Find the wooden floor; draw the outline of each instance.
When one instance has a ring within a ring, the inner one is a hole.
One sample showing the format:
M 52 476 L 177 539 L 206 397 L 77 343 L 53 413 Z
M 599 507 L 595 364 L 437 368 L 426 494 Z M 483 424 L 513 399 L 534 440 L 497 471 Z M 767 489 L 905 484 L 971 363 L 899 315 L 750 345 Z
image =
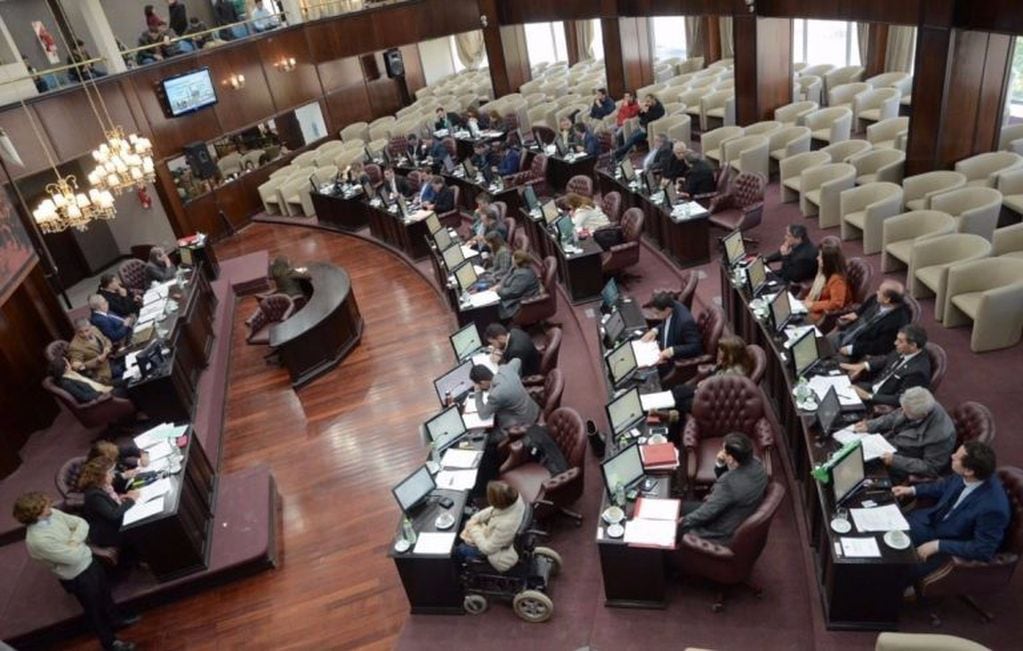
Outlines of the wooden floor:
M 453 358 L 447 339 L 455 322 L 423 278 L 386 250 L 358 238 L 300 228 L 256 224 L 217 248 L 221 259 L 264 249 L 289 256 L 295 264 L 322 259 L 346 267 L 366 326 L 361 344 L 333 371 L 296 393 L 291 388 L 285 371 L 263 364 L 264 349 L 245 345 L 243 320 L 253 311 L 253 299 L 243 300 L 237 309 L 233 335 L 222 470 L 228 472 L 263 462 L 270 464 L 283 500 L 283 557 L 279 569 L 145 613 L 142 622 L 124 634 L 143 649 L 380 649 L 393 647 L 407 614 L 407 602 L 387 552 L 398 516 L 389 488 L 423 461 L 426 452 L 418 441 L 417 428 L 439 406 L 430 381 L 452 366 Z M 69 649 L 99 649 L 94 639 L 82 637 L 62 647 Z

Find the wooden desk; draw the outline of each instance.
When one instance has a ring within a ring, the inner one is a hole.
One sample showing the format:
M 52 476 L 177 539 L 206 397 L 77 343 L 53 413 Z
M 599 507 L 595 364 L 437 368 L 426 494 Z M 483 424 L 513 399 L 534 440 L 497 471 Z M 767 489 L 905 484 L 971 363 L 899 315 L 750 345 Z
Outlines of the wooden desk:
M 548 156 L 547 169 L 547 181 L 551 190 L 558 194 L 564 193 L 568 182 L 573 176 L 581 175 L 592 178 L 594 173 L 596 157 L 587 155 L 587 156 L 569 161 L 557 156 Z
M 316 262 L 306 265 L 313 294 L 305 306 L 286 320 L 270 327 L 270 346 L 277 349 L 284 366 L 289 369 L 293 388 L 299 388 L 336 366 L 361 339 L 363 323 L 348 273 L 341 268 L 330 264 Z
M 524 209 L 519 210 L 519 220 L 523 225 L 530 224 L 526 231 L 541 257 L 552 255 L 558 259 L 558 272 L 559 278 L 566 288 L 573 304 L 579 304 L 599 299 L 603 284 L 602 266 L 601 262 L 603 250 L 591 237 L 579 240 L 578 245 L 583 251 L 575 253 L 567 253 L 553 234 L 544 227 L 542 217 L 538 219 L 534 218 Z
M 368 207 L 360 190 L 357 194 L 350 196 L 329 193 L 311 192 L 311 197 L 318 221 L 322 224 L 331 226 L 344 231 L 357 231 L 365 228 L 369 221 Z
M 371 202 L 364 204 L 369 215 L 369 222 L 371 234 L 379 240 L 403 252 L 412 260 L 419 260 L 425 258 L 429 252 L 426 240 L 428 230 L 424 219 L 403 219 L 399 217 L 397 205 L 392 210 L 382 205 L 375 205 Z
M 187 430 L 188 443 L 183 452 L 181 471 L 171 476 L 172 490 L 163 496 L 164 504 L 162 512 L 140 521 L 122 527 L 121 531 L 127 542 L 131 543 L 159 581 L 164 582 L 206 569 L 208 563 L 214 499 L 216 488 L 216 475 L 192 427 Z

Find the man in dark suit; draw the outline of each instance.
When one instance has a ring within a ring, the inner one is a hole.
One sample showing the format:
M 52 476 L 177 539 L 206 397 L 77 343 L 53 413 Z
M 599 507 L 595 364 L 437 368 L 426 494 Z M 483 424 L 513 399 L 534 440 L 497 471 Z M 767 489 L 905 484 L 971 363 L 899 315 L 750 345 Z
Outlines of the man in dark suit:
M 501 324 L 496 322 L 487 326 L 484 335 L 484 339 L 492 348 L 492 357 L 496 363 L 506 364 L 513 359 L 518 359 L 521 363 L 521 372 L 524 377 L 539 374 L 541 356 L 529 335 L 519 327 L 514 326 L 507 328 Z
M 781 267 L 777 272 L 782 279 L 789 283 L 799 283 L 812 281 L 817 273 L 817 247 L 809 240 L 806 227 L 799 224 L 791 224 L 787 227 L 784 239 L 779 251 L 766 257 L 764 262 L 771 263 L 781 262 Z
M 907 389 L 914 386 L 928 387 L 932 371 L 929 357 L 924 348 L 927 341 L 927 335 L 923 328 L 915 324 L 908 324 L 899 329 L 895 342 L 895 350 L 888 354 L 870 357 L 859 363 L 843 363 L 839 366 L 847 372 L 854 382 L 865 374 L 869 375 L 866 381 L 857 382 L 854 387 L 855 391 L 864 402 L 894 406 L 899 404 L 899 396 Z
M 647 332 L 642 341 L 656 341 L 661 349 L 661 363 L 690 358 L 703 354 L 702 337 L 693 316 L 685 305 L 675 300 L 669 292 L 658 292 L 652 299 L 651 306 L 657 318 L 662 320 L 662 325 Z
M 129 316 L 123 318 L 109 312 L 109 306 L 105 298 L 97 294 L 89 296 L 88 303 L 91 310 L 90 323 L 98 328 L 110 341 L 116 345 L 121 343 L 132 334 L 132 327 L 135 322 L 135 316 Z
M 690 198 L 715 192 L 717 188 L 717 181 L 713 167 L 706 160 L 703 156 L 693 150 L 687 150 L 685 154 L 685 161 L 688 166 L 688 170 L 685 175 L 684 190 L 678 194 L 684 198 Z
M 893 493 L 900 498 L 916 496 L 937 499 L 933 507 L 915 510 L 908 515 L 910 534 L 918 555 L 924 562 L 914 569 L 913 578 L 918 580 L 940 567 L 953 556 L 967 560 L 986 562 L 991 560 L 1002 544 L 1010 519 L 1009 502 L 1004 488 L 995 473 L 997 465 L 994 450 L 980 441 L 969 441 L 960 446 L 951 457 L 953 475 L 940 481 L 912 486 L 894 486 Z
M 690 533 L 717 544 L 728 545 L 736 529 L 760 506 L 768 483 L 768 478 L 762 463 L 753 456 L 753 442 L 743 433 L 729 433 L 724 437 L 722 448 L 717 455 L 715 469 L 717 479 L 706 499 L 699 503 L 686 503 L 679 533 Z
M 606 89 L 600 88 L 595 91 L 595 96 L 589 112 L 590 117 L 595 120 L 599 120 L 614 112 L 615 108 L 615 102 L 608 95 Z
M 860 422 L 853 426 L 853 431 L 881 433 L 896 449 L 895 453 L 885 452 L 881 459 L 888 468 L 893 481 L 901 482 L 911 474 L 935 478 L 946 473 L 948 468 L 948 460 L 955 447 L 956 436 L 955 425 L 943 407 L 936 402 L 930 391 L 922 387 L 910 387 L 900 397 L 901 408 L 877 418 Z
M 663 178 L 666 169 L 670 164 L 673 157 L 673 145 L 665 133 L 659 133 L 654 139 L 653 144 L 650 150 L 643 160 L 643 165 L 645 170 L 649 170 L 661 175 Z
M 690 172 L 690 165 L 687 159 L 688 147 L 683 142 L 676 142 L 671 147 L 671 156 L 663 162 L 660 172 L 662 179 L 671 182 L 677 182 L 681 179 L 684 179 Z
M 521 156 L 517 147 L 506 143 L 503 149 L 498 167 L 498 174 L 501 176 L 509 176 L 520 171 Z
M 435 112 L 436 120 L 434 127 L 435 131 L 446 129 L 449 133 L 463 122 L 458 114 L 451 112 L 446 112 L 443 107 L 438 107 Z
M 106 299 L 111 312 L 123 318 L 132 315 L 138 315 L 142 301 L 142 296 L 132 296 L 122 284 L 118 276 L 111 273 L 106 273 L 101 276 L 98 293 Z
M 53 358 L 49 364 L 48 371 L 55 384 L 72 396 L 77 403 L 84 404 L 91 402 L 104 394 L 113 391 L 112 387 L 104 385 L 83 375 L 72 369 L 70 362 L 63 357 Z
M 580 152 L 584 152 L 589 156 L 595 157 L 599 155 L 600 149 L 599 141 L 594 133 L 588 128 L 586 124 L 580 122 L 573 125 L 575 149 Z
M 898 281 L 886 278 L 879 286 L 875 294 L 868 298 L 856 312 L 841 316 L 838 320 L 838 327 L 827 337 L 834 350 L 847 357 L 854 360 L 873 355 L 885 355 L 892 351 L 898 330 L 910 322 L 910 311 L 904 300 L 904 286 Z
M 436 162 L 441 161 L 448 153 L 441 140 L 429 136 L 424 136 L 419 146 L 417 157 L 420 161 L 429 158 Z
M 405 178 L 397 176 L 393 168 L 387 166 L 383 171 L 383 183 L 382 188 L 386 193 L 391 203 L 397 201 L 397 194 L 407 198 L 411 196 L 412 192 L 411 187 Z
M 447 185 L 443 177 L 437 175 L 432 178 L 430 182 L 433 189 L 433 197 L 431 202 L 424 202 L 424 208 L 435 211 L 439 216 L 454 209 L 454 194 L 452 188 Z

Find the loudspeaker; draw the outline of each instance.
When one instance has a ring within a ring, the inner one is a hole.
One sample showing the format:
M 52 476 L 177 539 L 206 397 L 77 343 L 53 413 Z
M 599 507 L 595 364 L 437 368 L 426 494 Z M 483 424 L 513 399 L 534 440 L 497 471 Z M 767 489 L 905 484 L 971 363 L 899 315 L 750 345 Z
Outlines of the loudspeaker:
M 388 77 L 393 78 L 399 78 L 404 77 L 405 73 L 402 55 L 399 49 L 390 49 L 384 52 L 385 67 Z
M 209 153 L 206 143 L 202 142 L 198 142 L 184 146 L 184 152 L 187 162 L 194 176 L 200 179 L 207 179 L 216 175 L 219 169 Z

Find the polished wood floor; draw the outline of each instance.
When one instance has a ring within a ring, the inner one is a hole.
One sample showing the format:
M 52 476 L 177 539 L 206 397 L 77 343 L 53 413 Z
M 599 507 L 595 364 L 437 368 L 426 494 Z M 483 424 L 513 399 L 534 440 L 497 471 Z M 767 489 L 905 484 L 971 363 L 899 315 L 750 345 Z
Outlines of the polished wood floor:
M 144 613 L 143 621 L 124 635 L 144 649 L 392 649 L 407 614 L 407 602 L 387 552 L 398 517 L 389 488 L 424 460 L 425 452 L 418 440 L 417 427 L 439 406 L 430 381 L 452 366 L 452 357 L 447 338 L 455 323 L 428 284 L 395 256 L 362 239 L 299 228 L 255 224 L 217 248 L 221 259 L 264 249 L 289 256 L 295 264 L 322 259 L 344 266 L 352 276 L 355 294 L 366 324 L 362 342 L 337 369 L 296 393 L 291 389 L 285 370 L 264 365 L 264 348 L 245 345 L 243 320 L 253 311 L 253 298 L 238 302 L 233 330 L 222 473 L 264 462 L 270 464 L 283 500 L 283 556 L 278 569 Z M 99 649 L 97 642 L 83 636 L 63 648 Z

